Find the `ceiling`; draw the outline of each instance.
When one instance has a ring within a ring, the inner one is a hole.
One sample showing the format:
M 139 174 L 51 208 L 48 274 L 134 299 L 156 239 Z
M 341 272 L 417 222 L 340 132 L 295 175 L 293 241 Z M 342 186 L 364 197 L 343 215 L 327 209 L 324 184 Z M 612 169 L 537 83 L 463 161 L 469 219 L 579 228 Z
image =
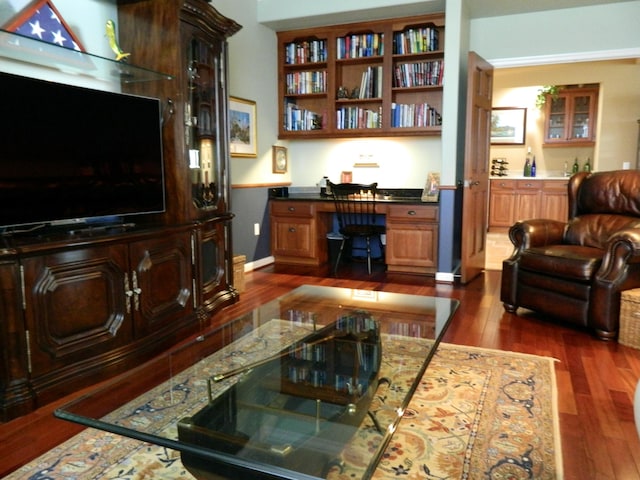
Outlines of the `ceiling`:
M 632 0 L 507 0 L 466 0 L 466 4 L 471 18 L 493 17 L 497 16 L 519 14 L 568 8 L 619 3 Z

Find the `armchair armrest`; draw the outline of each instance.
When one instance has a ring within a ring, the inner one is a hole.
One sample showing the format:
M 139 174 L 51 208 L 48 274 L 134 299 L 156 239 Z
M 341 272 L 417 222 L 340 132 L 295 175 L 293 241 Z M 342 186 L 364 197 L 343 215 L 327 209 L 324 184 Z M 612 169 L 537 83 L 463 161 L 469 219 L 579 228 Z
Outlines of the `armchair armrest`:
M 640 264 L 640 228 L 626 228 L 616 232 L 608 239 L 606 251 L 600 268 L 596 276 L 598 281 L 611 282 L 615 281 L 625 269 L 625 265 L 630 264 Z
M 518 222 L 511 227 L 509 231 L 509 237 L 517 252 L 519 252 L 527 248 L 562 243 L 564 235 L 566 223 L 554 220 L 544 219 L 533 219 L 524 221 Z

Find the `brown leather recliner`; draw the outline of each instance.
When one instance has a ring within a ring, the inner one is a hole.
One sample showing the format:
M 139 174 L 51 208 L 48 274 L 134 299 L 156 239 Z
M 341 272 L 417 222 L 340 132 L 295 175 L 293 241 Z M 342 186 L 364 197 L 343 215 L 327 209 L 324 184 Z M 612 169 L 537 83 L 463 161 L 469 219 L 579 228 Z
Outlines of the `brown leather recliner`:
M 503 261 L 501 297 L 505 310 L 512 313 L 522 307 L 593 330 L 598 337 L 606 340 L 615 338 L 618 334 L 621 291 L 640 287 L 640 170 L 621 170 L 592 173 L 581 172 L 572 176 L 568 185 L 569 219 L 567 223 L 553 220 L 537 219 L 518 222 L 509 229 L 509 237 L 515 248 L 511 257 Z

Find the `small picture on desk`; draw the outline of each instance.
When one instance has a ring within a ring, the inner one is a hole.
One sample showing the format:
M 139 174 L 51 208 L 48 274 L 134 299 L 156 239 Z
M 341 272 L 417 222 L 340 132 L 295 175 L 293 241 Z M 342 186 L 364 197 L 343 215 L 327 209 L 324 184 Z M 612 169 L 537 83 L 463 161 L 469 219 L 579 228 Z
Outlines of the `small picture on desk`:
M 439 189 L 440 181 L 440 172 L 430 172 L 427 179 L 422 195 L 421 200 L 424 202 L 437 202 L 438 200 Z

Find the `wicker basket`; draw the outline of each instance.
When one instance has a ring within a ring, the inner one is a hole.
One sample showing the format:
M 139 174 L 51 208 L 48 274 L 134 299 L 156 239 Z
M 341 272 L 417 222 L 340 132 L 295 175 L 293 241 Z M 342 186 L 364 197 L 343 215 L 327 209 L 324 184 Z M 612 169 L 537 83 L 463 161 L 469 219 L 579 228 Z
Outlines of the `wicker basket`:
M 245 291 L 245 287 L 244 268 L 246 260 L 246 255 L 238 255 L 233 257 L 233 278 L 234 286 L 239 293 L 243 293 Z
M 636 289 L 628 290 L 621 292 L 621 298 L 620 321 L 618 342 L 623 345 L 629 346 L 640 350 L 640 288 Z

